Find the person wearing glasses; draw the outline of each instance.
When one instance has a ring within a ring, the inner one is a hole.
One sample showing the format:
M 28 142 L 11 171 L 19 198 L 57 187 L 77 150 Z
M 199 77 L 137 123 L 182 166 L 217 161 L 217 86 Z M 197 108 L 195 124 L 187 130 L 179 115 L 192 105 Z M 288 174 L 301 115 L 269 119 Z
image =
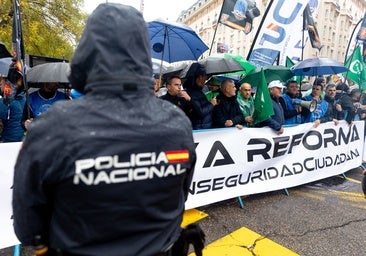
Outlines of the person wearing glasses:
M 183 85 L 191 99 L 192 103 L 194 107 L 194 111 L 190 117 L 192 123 L 192 127 L 194 130 L 201 129 L 207 129 L 212 128 L 212 113 L 215 105 L 219 104 L 214 96 L 209 102 L 202 90 L 206 82 L 207 78 L 206 70 L 204 66 L 196 62 L 190 66 L 188 73 L 187 71 L 186 79 Z

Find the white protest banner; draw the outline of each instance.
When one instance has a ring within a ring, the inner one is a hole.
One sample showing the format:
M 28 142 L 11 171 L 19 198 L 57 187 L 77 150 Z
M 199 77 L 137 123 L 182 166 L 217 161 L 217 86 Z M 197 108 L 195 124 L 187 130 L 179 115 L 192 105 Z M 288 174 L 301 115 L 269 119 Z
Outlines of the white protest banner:
M 252 47 L 253 47 L 248 56 L 248 60 L 252 62 L 257 66 L 263 67 L 272 65 L 279 57 L 279 65 L 285 65 L 286 56 L 293 57 L 292 55 L 293 51 L 298 52 L 301 48 L 303 12 L 306 6 L 309 2 L 309 0 L 272 0 L 267 8 L 265 17 L 262 18 L 261 24 Z
M 363 162 L 366 162 L 366 143 L 365 144 L 364 142 L 363 151 L 363 160 L 362 158 Z M 364 141 L 366 142 L 366 134 L 365 135 Z
M 14 233 L 13 226 L 13 222 L 11 218 L 12 214 L 11 199 L 12 201 L 12 190 L 11 188 L 13 184 L 13 172 L 15 163 L 21 144 L 22 143 L 0 143 L 0 199 L 1 199 L 0 203 L 1 207 L 0 216 L 0 249 L 15 245 L 20 243 L 16 237 Z
M 197 161 L 189 196 L 186 205 L 186 210 L 239 196 L 272 191 L 296 186 L 328 177 L 340 174 L 346 171 L 359 166 L 362 162 L 364 145 L 364 121 L 356 121 L 350 127 L 345 121 L 341 121 L 336 127 L 331 121 L 316 128 L 310 123 L 285 128 L 285 132 L 281 135 L 277 135 L 271 128 L 245 128 L 241 130 L 235 128 L 217 129 L 192 132 L 196 143 Z M 12 212 L 11 205 L 13 174 L 14 166 L 21 143 L 0 143 L 0 183 L 1 203 L 2 207 L 0 217 L 0 248 L 11 246 L 19 243 L 14 234 L 11 216 Z
M 315 129 L 311 123 L 285 128 L 285 132 L 279 136 L 271 128 L 246 128 L 242 130 L 232 128 L 209 130 L 202 132 L 194 132 L 194 138 L 196 143 L 197 161 L 188 199 L 186 203 L 186 209 L 197 207 L 239 196 L 278 190 L 292 187 L 340 174 L 358 166 L 362 163 L 364 138 L 364 122 L 355 122 L 351 127 L 343 120 L 337 126 L 332 122 L 322 124 Z

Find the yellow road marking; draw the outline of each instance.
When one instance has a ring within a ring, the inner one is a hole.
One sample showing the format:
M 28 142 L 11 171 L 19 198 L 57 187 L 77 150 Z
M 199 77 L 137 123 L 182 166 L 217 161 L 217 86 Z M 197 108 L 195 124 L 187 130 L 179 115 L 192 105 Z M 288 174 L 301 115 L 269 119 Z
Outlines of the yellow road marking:
M 359 202 L 365 202 L 363 194 L 359 193 L 342 191 L 332 190 L 328 190 L 324 191 L 318 190 L 317 193 L 323 194 L 329 196 L 333 196 L 331 195 L 338 196 L 342 199 L 350 201 Z
M 194 209 L 189 209 L 191 210 L 187 210 L 184 212 L 183 219 L 181 225 L 181 227 L 185 227 L 190 224 L 194 223 L 208 216 L 209 215 L 201 211 Z
M 328 198 L 333 196 L 338 198 L 342 204 L 348 204 L 351 206 L 364 209 L 366 204 L 365 196 L 361 192 L 359 193 L 352 192 L 340 191 L 330 189 L 318 190 L 320 189 L 316 190 L 312 190 L 311 192 L 305 192 L 300 190 L 296 190 L 291 192 L 293 194 L 302 195 L 311 198 L 323 201 L 328 197 Z
M 361 184 L 361 181 L 347 177 L 346 180 L 359 184 Z
M 255 255 L 268 256 L 276 255 L 287 256 L 298 256 L 300 255 L 283 246 L 274 242 L 247 228 L 243 227 L 230 234 L 206 246 L 203 252 L 203 256 L 251 256 Z M 306 192 L 299 190 L 291 191 L 291 193 L 301 195 L 322 201 L 326 200 L 326 197 L 335 196 L 339 197 L 342 201 L 339 202 L 342 204 L 346 204 L 356 208 L 366 209 L 366 205 L 360 205 L 359 202 L 364 203 L 366 202 L 364 195 L 360 193 L 349 192 L 327 189 L 325 190 L 313 190 L 310 192 Z M 207 214 L 195 209 L 191 209 L 184 212 L 183 220 L 180 226 L 184 227 L 208 216 Z M 360 181 L 346 177 L 347 180 L 361 185 Z M 192 253 L 188 256 L 195 256 L 195 253 Z
M 346 203 L 342 202 L 343 205 L 351 206 L 355 208 L 364 209 L 366 209 L 366 203 L 365 205 L 361 205 L 353 203 Z M 365 202 L 366 202 L 365 198 L 364 201 Z
M 269 256 L 277 255 L 286 256 L 300 256 L 296 253 L 287 248 L 280 245 L 269 239 L 264 237 L 257 233 L 247 228 L 243 227 L 228 235 L 206 246 L 203 252 L 203 256 L 254 256 L 252 255 Z M 192 253 L 188 256 L 194 256 L 196 253 Z
M 303 195 L 311 198 L 316 199 L 323 201 L 326 199 L 323 196 L 319 196 L 312 193 L 296 190 L 297 191 L 292 191 L 291 190 L 290 195 L 293 194 Z

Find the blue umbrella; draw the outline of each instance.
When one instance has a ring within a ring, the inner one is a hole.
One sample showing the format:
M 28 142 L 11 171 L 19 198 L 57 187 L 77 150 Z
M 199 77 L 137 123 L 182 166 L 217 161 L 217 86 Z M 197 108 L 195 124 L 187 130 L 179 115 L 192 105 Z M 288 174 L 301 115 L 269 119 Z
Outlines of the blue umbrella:
M 153 58 L 163 60 L 170 63 L 179 61 L 188 60 L 197 60 L 208 48 L 207 46 L 200 38 L 196 33 L 196 32 L 189 27 L 183 24 L 168 21 L 160 19 L 148 22 L 148 29 L 150 37 L 151 50 Z
M 297 76 L 317 76 L 329 74 L 336 74 L 340 73 L 345 72 L 348 70 L 345 66 L 333 59 L 329 58 L 310 58 L 299 62 L 298 63 L 291 67 L 291 71 Z

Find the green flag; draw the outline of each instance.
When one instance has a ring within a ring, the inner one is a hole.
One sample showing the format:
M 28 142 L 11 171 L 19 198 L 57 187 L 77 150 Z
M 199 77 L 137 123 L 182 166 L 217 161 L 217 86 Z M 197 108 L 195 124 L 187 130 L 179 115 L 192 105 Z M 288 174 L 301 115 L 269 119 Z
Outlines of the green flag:
M 290 68 L 296 64 L 287 56 L 286 57 L 286 61 L 285 66 L 289 68 Z M 300 85 L 301 81 L 301 76 L 294 76 L 293 79 L 294 80 Z
M 359 85 L 360 89 L 365 90 L 366 90 L 366 74 L 365 65 L 361 52 L 361 47 L 357 46 L 352 54 L 347 60 L 345 64 L 345 66 L 350 70 L 348 71 L 343 73 L 344 76 Z
M 255 97 L 254 102 L 254 111 L 253 115 L 254 123 L 255 124 L 262 122 L 268 119 L 274 114 L 273 106 L 272 105 L 272 101 L 267 87 L 267 83 L 264 74 L 263 68 L 262 67 L 259 82 L 257 88 Z
M 285 66 L 290 68 L 290 67 L 294 66 L 295 63 L 287 56 L 286 57 L 286 62 Z

